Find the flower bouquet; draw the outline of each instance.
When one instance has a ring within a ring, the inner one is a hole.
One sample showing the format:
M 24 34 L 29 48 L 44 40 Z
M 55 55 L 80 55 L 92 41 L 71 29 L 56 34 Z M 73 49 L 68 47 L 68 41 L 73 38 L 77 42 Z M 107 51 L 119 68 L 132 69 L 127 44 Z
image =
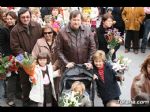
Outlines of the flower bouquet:
M 81 98 L 82 97 L 78 94 L 76 94 L 72 91 L 67 93 L 62 93 L 62 95 L 59 99 L 59 102 L 58 103 L 60 107 L 79 107 L 81 103 L 80 104 Z
M 36 62 L 34 57 L 32 57 L 32 55 L 27 53 L 26 51 L 24 54 L 20 54 L 17 56 L 16 57 L 17 62 L 19 62 L 19 63 L 23 68 L 25 71 L 29 76 L 33 84 L 36 84 L 36 81 L 34 75 L 35 73 L 34 72 L 36 63 L 34 62 Z
M 7 77 L 11 76 L 11 72 L 13 72 L 17 73 L 18 69 L 18 66 L 15 60 L 15 57 L 12 55 L 9 56 L 1 57 L 0 62 L 0 75 L 5 78 L 7 75 Z
M 123 58 L 125 57 L 121 55 L 116 59 L 118 60 L 114 63 L 112 63 L 113 69 L 117 72 L 117 76 L 124 75 L 124 72 L 128 70 L 128 66 L 130 62 L 131 64 L 131 60 L 127 59 L 129 58 Z M 122 84 L 122 79 L 120 82 L 121 86 Z
M 113 29 L 109 29 L 107 32 L 107 34 L 105 34 L 105 38 L 108 44 L 107 47 L 109 50 L 108 56 L 108 60 L 110 61 L 112 57 L 112 54 L 111 50 L 115 48 L 115 47 L 121 43 L 123 43 L 123 40 L 121 36 L 120 37 L 120 32 L 117 32 L 119 31 L 115 28 Z

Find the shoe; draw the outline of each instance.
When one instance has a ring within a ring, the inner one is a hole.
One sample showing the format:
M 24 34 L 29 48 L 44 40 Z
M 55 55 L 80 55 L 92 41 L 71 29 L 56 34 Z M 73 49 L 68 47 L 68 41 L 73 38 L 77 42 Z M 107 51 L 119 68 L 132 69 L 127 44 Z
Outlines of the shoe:
M 137 54 L 138 54 L 138 50 L 134 50 L 134 53 Z
M 141 52 L 144 53 L 145 53 L 145 49 L 141 49 Z
M 15 107 L 16 106 L 14 102 L 15 101 L 8 101 L 7 104 L 11 107 Z

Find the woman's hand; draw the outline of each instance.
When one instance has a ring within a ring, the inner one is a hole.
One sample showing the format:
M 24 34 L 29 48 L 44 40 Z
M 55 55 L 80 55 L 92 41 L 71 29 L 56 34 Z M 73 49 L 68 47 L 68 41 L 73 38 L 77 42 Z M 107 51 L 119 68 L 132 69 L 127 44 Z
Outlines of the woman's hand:
M 53 66 L 53 71 L 55 71 L 57 67 L 55 65 L 51 65 Z
M 110 50 L 111 54 L 112 54 L 116 51 L 113 49 Z
M 90 63 L 84 63 L 84 64 L 88 70 L 93 69 L 93 65 Z
M 74 62 L 70 62 L 65 66 L 68 68 L 73 68 L 75 64 Z
M 117 80 L 120 81 L 124 81 L 125 79 L 126 78 L 122 75 L 118 75 L 120 76 L 116 76 Z
M 98 77 L 98 76 L 94 74 L 93 77 L 94 80 L 99 78 Z

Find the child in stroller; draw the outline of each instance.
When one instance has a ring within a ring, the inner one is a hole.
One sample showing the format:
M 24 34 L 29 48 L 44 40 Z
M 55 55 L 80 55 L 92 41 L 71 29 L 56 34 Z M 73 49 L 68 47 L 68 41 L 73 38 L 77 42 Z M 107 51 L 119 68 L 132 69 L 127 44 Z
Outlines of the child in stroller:
M 85 86 L 83 82 L 77 81 L 75 81 L 72 85 L 70 90 L 67 90 L 63 91 L 63 94 L 68 93 L 66 94 L 72 95 L 70 94 L 74 93 L 74 95 L 80 95 L 81 100 L 79 101 L 80 105 L 78 106 L 83 107 L 91 107 L 92 105 L 89 95 L 85 90 Z
M 78 65 L 74 65 L 76 66 L 72 68 L 66 70 L 63 75 L 61 81 L 61 86 L 60 84 L 61 90 L 60 88 L 61 92 L 61 96 L 60 94 L 61 97 L 64 93 L 70 93 L 74 92 L 75 93 L 79 93 L 82 97 L 81 101 L 80 102 L 80 107 L 92 107 L 90 106 L 94 105 L 94 90 L 93 77 L 92 73 L 88 70 L 87 70 L 85 66 L 80 64 L 76 64 Z

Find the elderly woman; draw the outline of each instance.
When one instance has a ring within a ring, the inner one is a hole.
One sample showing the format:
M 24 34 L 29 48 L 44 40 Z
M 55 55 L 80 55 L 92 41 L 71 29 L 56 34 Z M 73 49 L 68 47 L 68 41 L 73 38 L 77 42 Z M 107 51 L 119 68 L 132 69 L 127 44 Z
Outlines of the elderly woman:
M 145 97 L 145 96 L 150 97 L 150 54 L 145 60 L 142 65 L 141 68 L 141 73 L 133 79 L 132 85 L 131 88 L 131 99 L 137 101 L 136 98 L 140 96 Z
M 41 51 L 42 52 L 48 53 L 53 66 L 54 74 L 60 74 L 59 65 L 59 60 L 58 62 L 57 57 L 55 53 L 56 52 L 55 49 L 56 47 L 55 42 L 55 38 L 57 34 L 56 33 L 51 27 L 45 26 L 43 29 L 43 37 L 37 40 L 37 41 L 32 51 L 32 54 L 36 59 L 38 55 Z M 56 78 L 55 77 L 54 82 L 57 95 L 58 98 L 59 88 L 59 83 L 60 77 Z

